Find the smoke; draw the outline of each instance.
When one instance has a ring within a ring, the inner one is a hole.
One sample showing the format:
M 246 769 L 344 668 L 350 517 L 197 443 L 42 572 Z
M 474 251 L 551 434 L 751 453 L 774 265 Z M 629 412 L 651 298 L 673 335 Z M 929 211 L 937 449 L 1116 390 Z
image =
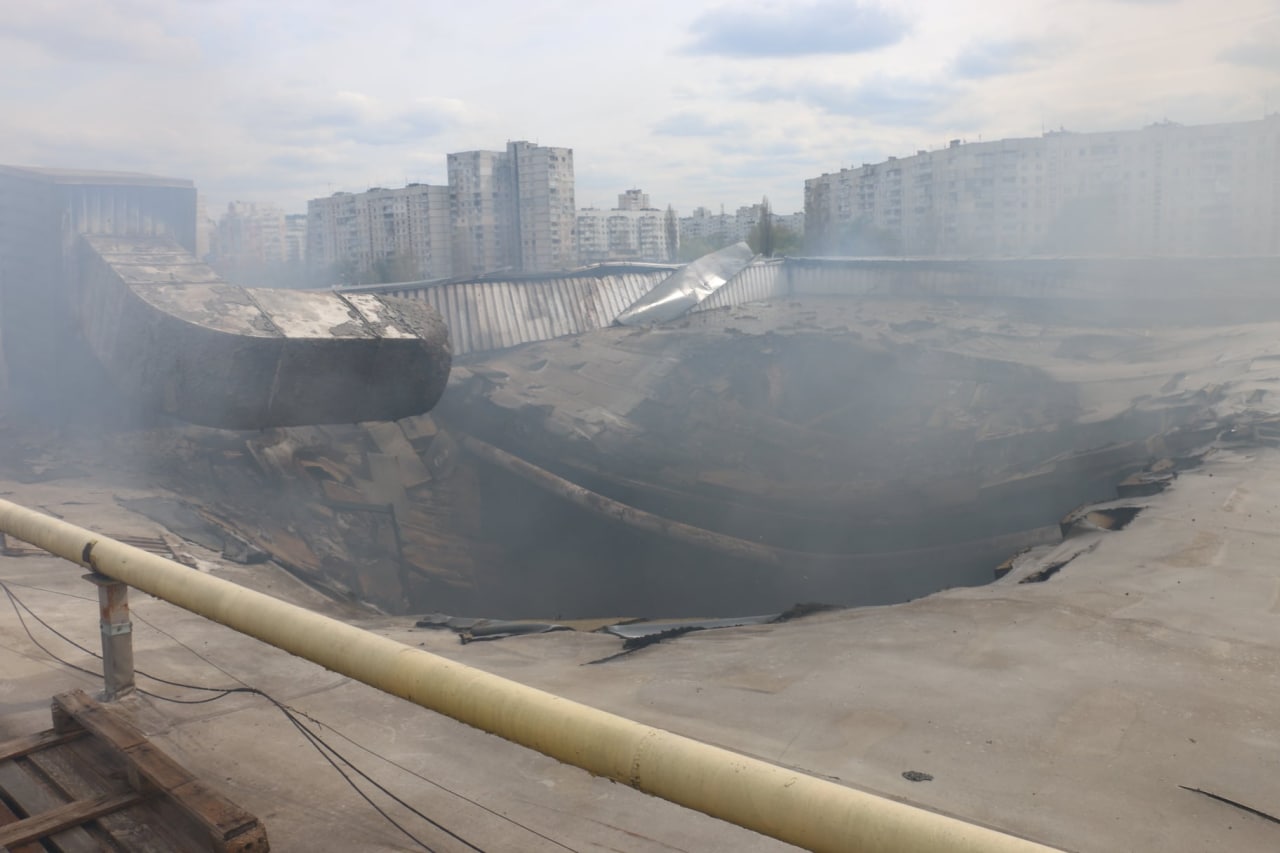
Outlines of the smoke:
M 160 366 L 139 355 L 163 333 L 146 325 L 103 336 L 119 309 L 85 270 L 75 242 L 81 235 L 164 236 L 199 254 L 198 229 L 221 217 L 215 258 L 233 284 L 324 285 L 343 280 L 444 278 L 453 268 L 399 253 L 352 259 L 352 276 L 317 281 L 301 273 L 300 219 L 306 199 L 427 176 L 439 182 L 447 153 L 497 140 L 552 137 L 577 149 L 545 149 L 537 169 L 576 155 L 589 193 L 640 185 L 705 226 L 725 203 L 768 195 L 783 211 L 804 208 L 805 253 L 862 260 L 785 261 L 719 290 L 703 308 L 654 330 L 601 331 L 624 308 L 576 285 L 551 285 L 511 304 L 488 304 L 496 292 L 452 284 L 447 320 L 467 333 L 474 380 L 456 382 L 444 401 L 444 434 L 475 435 L 616 503 L 770 550 L 757 564 L 601 521 L 459 451 L 449 438 L 405 437 L 413 450 L 390 452 L 374 440 L 378 428 L 339 435 L 233 433 L 237 463 L 261 477 L 276 505 L 261 510 L 311 530 L 333 503 L 400 508 L 384 518 L 371 509 L 343 509 L 341 535 L 295 563 L 385 607 L 416 606 L 431 597 L 519 616 L 523 610 L 654 614 L 780 609 L 802 598 L 876 604 L 988 579 L 987 566 L 1078 502 L 1105 497 L 1112 480 L 1145 462 L 1151 438 L 1206 415 L 1209 381 L 1171 355 L 1188 334 L 1203 355 L 1209 326 L 1271 320 L 1276 308 L 1268 287 L 1279 255 L 1276 69 L 1265 50 L 1275 10 L 1259 1 L 1208 12 L 1191 4 L 1086 4 L 1083 12 L 1034 4 L 995 17 L 943 5 L 911 11 L 800 2 L 742 10 L 699 4 L 657 8 L 638 23 L 611 9 L 498 15 L 485 3 L 451 11 L 451 27 L 411 27 L 423 12 L 394 4 L 387 15 L 320 4 L 300 25 L 298 11 L 211 3 L 182 10 L 162 0 L 102 4 L 88 17 L 63 4 L 22 12 L 0 24 L 12 60 L 2 159 L 190 174 L 214 204 L 197 216 L 191 186 L 156 187 L 152 178 L 63 178 L 6 171 L 0 184 L 0 340 L 7 413 L 14 422 L 104 434 L 98 455 L 105 461 L 115 437 L 148 427 L 184 433 L 160 414 L 244 426 L 209 389 L 162 386 Z M 300 355 L 288 370 L 267 369 L 244 352 L 205 357 L 193 332 L 168 350 L 207 363 L 244 388 L 270 387 L 283 395 L 389 397 L 415 366 L 346 371 L 351 366 Z M 527 239 L 508 234 L 505 258 L 561 240 L 561 211 L 521 203 L 514 208 L 548 226 Z M 388 236 L 414 213 L 405 199 L 364 219 L 369 246 L 396 242 Z M 437 186 L 438 261 L 468 200 Z M 392 576 L 405 566 L 431 574 L 431 542 L 470 555 L 421 584 Z M 388 457 L 404 470 L 457 453 L 448 474 L 391 484 Z M 565 329 L 596 331 L 529 351 L 493 352 L 494 343 L 552 338 Z M 226 501 L 249 490 L 179 468 Z M 546 186 L 564 201 L 574 181 Z M 190 440 L 231 452 L 201 431 Z M 614 116 L 625 91 L 628 121 Z M 837 37 L 863 21 L 859 39 Z

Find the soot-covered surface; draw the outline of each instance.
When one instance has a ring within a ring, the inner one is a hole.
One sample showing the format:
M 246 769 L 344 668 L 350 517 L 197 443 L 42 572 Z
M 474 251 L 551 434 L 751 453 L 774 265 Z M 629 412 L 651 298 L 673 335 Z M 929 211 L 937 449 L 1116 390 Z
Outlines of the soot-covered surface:
M 1057 521 L 1075 505 L 1115 497 L 1117 483 L 1154 460 L 1181 456 L 1233 426 L 1271 417 L 1275 336 L 1270 326 L 1153 330 L 1053 327 L 990 304 L 813 299 L 708 313 L 661 329 L 614 329 L 510 350 L 459 366 L 438 416 L 344 426 L 243 432 L 178 427 L 106 438 L 122 464 L 190 499 L 211 519 L 319 588 L 395 612 L 448 612 L 512 618 L 720 615 L 779 611 L 799 601 L 877 605 L 916 598 L 942 588 L 987 583 L 1010 553 L 1058 537 Z M 534 478 L 473 452 L 479 441 L 540 470 Z

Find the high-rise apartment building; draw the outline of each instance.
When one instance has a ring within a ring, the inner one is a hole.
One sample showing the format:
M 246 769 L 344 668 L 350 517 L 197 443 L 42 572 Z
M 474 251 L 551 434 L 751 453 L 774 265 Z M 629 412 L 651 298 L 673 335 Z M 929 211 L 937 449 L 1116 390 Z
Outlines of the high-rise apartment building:
M 357 194 L 343 192 L 309 201 L 305 227 L 305 253 L 309 269 L 316 275 L 336 274 L 343 278 L 362 281 L 421 280 L 451 277 L 453 273 L 449 187 L 411 184 L 399 189 L 374 188 Z
M 553 271 L 571 268 L 576 262 L 576 219 L 574 195 L 573 151 L 567 148 L 545 147 L 522 141 L 508 143 L 506 151 L 473 151 L 448 154 L 448 169 L 452 210 L 456 274 L 464 276 L 504 270 L 531 272 Z
M 513 268 L 517 265 L 513 247 L 513 197 L 514 190 L 509 162 L 505 152 L 487 151 L 470 151 L 448 154 L 447 162 L 455 275 L 464 277 Z
M 652 209 L 648 194 L 644 193 L 639 189 L 631 189 L 619 194 L 617 210 L 643 210 Z
M 236 201 L 230 203 L 218 220 L 211 240 L 210 255 L 212 264 L 230 279 L 240 282 L 248 272 L 283 263 L 285 256 L 285 214 L 273 205 Z
M 608 260 L 627 260 L 667 262 L 673 257 L 676 246 L 671 245 L 672 238 L 678 245 L 679 235 L 678 219 L 669 228 L 667 212 L 649 207 L 649 196 L 638 189 L 632 189 L 618 195 L 618 208 L 611 210 L 584 208 L 577 212 L 577 231 L 578 259 L 581 264 L 597 263 Z
M 286 214 L 284 228 L 284 259 L 285 263 L 300 264 L 305 263 L 306 257 L 307 229 L 307 214 Z
M 515 194 L 518 268 L 525 272 L 543 272 L 570 269 L 576 264 L 576 213 L 573 156 L 572 150 L 567 148 L 544 147 L 521 141 L 508 143 L 507 155 L 511 163 Z
M 1160 123 L 1135 131 L 1096 133 L 1049 132 L 1039 137 L 966 144 L 954 140 L 948 148 L 844 170 L 805 181 L 806 226 L 811 251 L 830 253 L 937 255 L 1111 254 L 1147 255 L 1280 254 L 1280 113 L 1259 121 L 1197 126 Z
M 505 151 L 467 151 L 447 155 L 448 187 L 412 184 L 400 189 L 375 188 L 359 194 L 342 192 L 309 202 L 306 229 L 306 255 L 312 272 L 357 281 L 380 281 L 466 277 L 501 271 L 541 272 L 568 269 L 576 264 L 573 156 L 571 149 L 544 147 L 525 142 L 511 142 Z

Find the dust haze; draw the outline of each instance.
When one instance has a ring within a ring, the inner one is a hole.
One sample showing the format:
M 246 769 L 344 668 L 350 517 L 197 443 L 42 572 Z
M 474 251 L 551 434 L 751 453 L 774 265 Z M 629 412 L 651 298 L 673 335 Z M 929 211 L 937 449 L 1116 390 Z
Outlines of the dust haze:
M 97 35 L 63 13 L 33 11 L 0 27 L 31 89 L 2 84 L 13 107 L 0 133 L 0 474 L 16 484 L 92 479 L 186 544 L 176 556 L 193 566 L 272 561 L 331 596 L 395 614 L 447 613 L 498 618 L 705 617 L 782 613 L 794 604 L 881 605 L 998 580 L 1014 556 L 1070 536 L 1072 509 L 1124 499 L 1131 483 L 1275 415 L 1275 401 L 1248 376 L 1269 366 L 1280 309 L 1280 68 L 1265 50 L 1280 23 L 1275 4 L 1086 3 L 1114 25 L 1088 28 L 1048 4 L 1028 3 L 997 33 L 944 4 L 664 5 L 631 32 L 610 9 L 581 13 L 573 43 L 499 4 L 488 4 L 488 42 L 476 9 L 451 9 L 459 43 L 420 51 L 374 19 L 320 3 L 315 26 L 284 30 L 236 2 L 184 10 L 156 0 L 145 28 L 111 2 L 94 12 Z M 180 102 L 160 126 L 135 110 L 110 111 L 89 73 L 107 67 L 154 103 Z M 354 40 L 387 46 L 339 80 L 330 57 L 349 54 Z M 50 62 L 72 79 L 41 108 L 33 94 L 58 82 Z M 256 25 L 278 34 L 277 56 L 251 37 Z M 203 81 L 200 110 L 177 95 Z

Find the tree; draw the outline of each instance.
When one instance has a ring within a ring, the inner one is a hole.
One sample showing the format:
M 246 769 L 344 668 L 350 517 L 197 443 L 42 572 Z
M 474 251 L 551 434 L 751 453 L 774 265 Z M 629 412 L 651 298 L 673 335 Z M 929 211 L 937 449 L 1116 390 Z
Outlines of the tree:
M 803 238 L 793 230 L 782 224 L 774 224 L 774 256 L 780 256 L 793 255 L 801 251 L 803 247 Z
M 747 242 L 756 253 L 772 258 L 776 248 L 776 242 L 775 225 L 769 201 L 766 195 L 761 202 L 759 220 L 753 228 Z
M 677 259 L 680 246 L 679 233 L 679 223 L 673 207 L 669 204 L 666 213 L 664 222 L 668 260 L 673 262 Z
M 691 236 L 682 239 L 676 257 L 679 262 L 686 263 L 725 247 L 729 241 L 723 234 L 717 234 L 709 237 Z
M 374 262 L 370 277 L 373 283 L 391 283 L 412 281 L 420 279 L 420 272 L 413 256 L 409 254 L 397 253 L 380 258 Z

